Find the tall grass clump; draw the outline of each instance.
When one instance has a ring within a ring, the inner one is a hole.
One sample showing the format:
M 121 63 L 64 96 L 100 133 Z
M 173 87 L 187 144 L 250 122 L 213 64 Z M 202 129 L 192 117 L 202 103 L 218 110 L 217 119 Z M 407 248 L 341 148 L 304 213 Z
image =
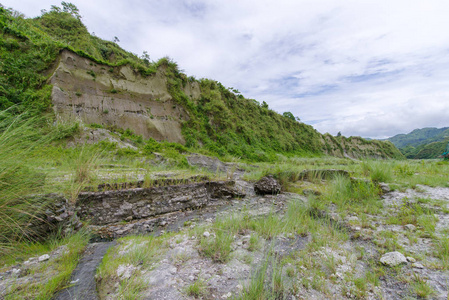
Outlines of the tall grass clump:
M 39 238 L 28 225 L 35 221 L 46 222 L 39 218 L 45 210 L 51 197 L 37 197 L 36 194 L 41 194 L 48 191 L 51 185 L 47 181 L 47 174 L 40 166 L 46 162 L 51 142 L 71 135 L 78 129 L 77 125 L 68 124 L 57 126 L 52 126 L 48 118 L 28 112 L 18 114 L 14 107 L 0 112 L 0 252 L 8 253 L 12 250 L 17 251 L 15 244 L 27 240 L 34 240 Z
M 379 187 L 370 181 L 360 180 L 355 180 L 342 176 L 336 176 L 331 182 L 328 191 L 324 196 L 325 200 L 336 204 L 341 209 L 349 208 L 366 212 L 374 210 L 376 211 L 382 207 L 382 204 L 379 197 L 380 192 Z
M 392 181 L 393 177 L 393 168 L 389 162 L 381 161 L 363 161 L 361 164 L 363 174 L 370 177 L 372 181 L 377 182 L 388 182 Z
M 441 259 L 441 261 L 443 269 L 449 269 L 449 237 L 441 237 L 434 240 L 435 251 L 434 255 L 439 258 Z
M 284 280 L 282 275 L 283 269 L 282 263 L 271 253 L 269 253 L 263 264 L 252 276 L 248 286 L 243 290 L 239 296 L 235 298 L 239 300 L 250 299 L 264 299 L 268 300 L 285 299 L 286 288 L 284 285 Z
M 31 220 L 37 216 L 44 206 L 45 203 L 38 203 L 43 200 L 27 196 L 41 191 L 45 183 L 45 174 L 30 167 L 29 162 L 33 154 L 33 150 L 49 141 L 51 137 L 40 135 L 38 130 L 36 130 L 35 125 L 43 121 L 36 117 L 29 117 L 25 114 L 21 114 L 17 116 L 12 116 L 9 111 L 2 111 L 0 114 L 0 252 L 11 250 L 11 246 L 14 241 L 19 241 L 29 236 L 26 226 Z
M 95 178 L 94 170 L 98 168 L 99 162 L 101 158 L 102 152 L 95 147 L 84 146 L 77 150 L 72 160 L 69 164 L 72 174 L 71 182 L 66 193 L 69 197 L 71 202 L 74 203 L 75 202 L 80 191 L 89 184 L 93 182 Z

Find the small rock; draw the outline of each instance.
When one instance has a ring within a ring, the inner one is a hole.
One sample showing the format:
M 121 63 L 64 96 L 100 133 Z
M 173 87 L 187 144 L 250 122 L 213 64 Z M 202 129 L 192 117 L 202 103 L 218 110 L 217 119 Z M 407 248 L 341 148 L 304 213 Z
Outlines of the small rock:
M 356 231 L 361 231 L 361 227 L 357 226 L 353 229 Z
M 12 274 L 15 275 L 19 275 L 21 271 L 21 269 L 19 269 L 13 268 L 12 270 Z
M 404 225 L 405 230 L 410 231 L 412 232 L 416 230 L 416 226 L 415 226 L 412 224 L 406 224 L 408 225 Z
M 413 263 L 412 266 L 413 268 L 422 269 L 425 267 L 421 264 L 419 263 Z
M 210 235 L 211 234 L 207 231 L 206 230 L 203 234 L 204 237 L 208 238 Z
M 406 256 L 407 261 L 413 263 L 417 262 L 416 261 L 416 259 L 412 257 L 408 256 L 407 258 Z
M 380 262 L 385 265 L 392 267 L 399 265 L 403 263 L 407 263 L 407 260 L 405 256 L 401 253 L 397 251 L 393 251 L 395 252 L 390 252 L 385 254 L 380 258 Z
M 50 259 L 50 256 L 47 254 L 45 254 L 41 256 L 38 258 L 39 263 L 40 262 L 46 261 Z
M 37 258 L 33 257 L 34 258 L 30 258 L 23 263 L 23 264 L 27 266 L 32 264 L 36 262 L 37 260 Z
M 75 284 L 80 281 L 78 280 L 80 279 L 77 279 L 72 281 L 71 280 L 70 284 Z
M 191 275 L 188 277 L 190 281 L 194 281 L 195 279 L 196 278 L 192 275 Z
M 348 221 L 359 221 L 359 218 L 356 216 L 350 216 L 349 218 L 348 216 Z
M 232 293 L 231 292 L 227 292 L 229 293 L 223 295 L 221 298 L 223 299 L 227 299 L 231 297 L 232 297 Z
M 236 286 L 237 290 L 243 290 L 243 286 L 240 284 L 239 284 Z

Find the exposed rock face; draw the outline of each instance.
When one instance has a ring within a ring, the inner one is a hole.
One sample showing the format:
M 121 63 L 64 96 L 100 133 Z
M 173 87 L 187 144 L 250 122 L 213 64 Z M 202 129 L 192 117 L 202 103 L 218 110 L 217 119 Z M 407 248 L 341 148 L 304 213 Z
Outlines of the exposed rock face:
M 137 188 L 125 190 L 120 190 L 100 192 L 88 192 L 80 193 L 76 204 L 79 216 L 82 219 L 90 220 L 92 225 L 103 225 L 136 219 L 142 219 L 181 210 L 198 208 L 207 205 L 213 198 L 224 197 L 242 197 L 244 194 L 235 189 L 233 181 L 222 181 L 218 182 L 206 182 L 148 188 Z
M 280 193 L 281 189 L 281 185 L 277 181 L 272 175 L 269 175 L 262 178 L 257 182 L 255 184 L 254 189 L 256 193 L 260 195 L 271 194 L 271 195 Z
M 395 252 L 390 252 L 385 254 L 380 258 L 380 262 L 385 265 L 392 267 L 405 263 L 407 263 L 407 260 L 405 256 L 401 253 L 397 251 L 393 251 Z
M 63 195 L 53 193 L 51 194 L 29 196 L 35 198 L 30 202 L 46 203 L 45 209 L 32 220 L 26 229 L 28 235 L 33 238 L 39 240 L 45 240 L 50 235 L 60 229 L 62 229 L 62 233 L 67 233 L 73 230 L 75 230 L 82 226 L 82 225 L 74 212 L 74 208 Z
M 108 141 L 116 144 L 118 148 L 122 148 L 137 149 L 137 148 L 129 143 L 122 141 L 118 138 L 111 135 L 110 131 L 105 129 L 99 128 L 94 128 L 82 127 L 80 134 L 75 136 L 68 142 L 68 147 L 72 147 L 76 145 L 93 144 L 103 141 Z
M 167 79 L 163 70 L 159 69 L 157 73 L 146 78 L 136 73 L 128 66 L 113 67 L 95 64 L 91 60 L 81 57 L 74 53 L 64 49 L 60 56 L 59 63 L 50 81 L 53 85 L 52 100 L 56 114 L 63 119 L 79 119 L 86 123 L 95 123 L 107 126 L 113 126 L 132 129 L 135 133 L 147 138 L 151 137 L 159 141 L 164 140 L 181 143 L 185 142 L 181 132 L 181 123 L 190 118 L 182 106 L 175 103 L 167 89 Z M 186 95 L 194 100 L 199 98 L 200 90 L 198 83 L 189 83 L 183 88 Z

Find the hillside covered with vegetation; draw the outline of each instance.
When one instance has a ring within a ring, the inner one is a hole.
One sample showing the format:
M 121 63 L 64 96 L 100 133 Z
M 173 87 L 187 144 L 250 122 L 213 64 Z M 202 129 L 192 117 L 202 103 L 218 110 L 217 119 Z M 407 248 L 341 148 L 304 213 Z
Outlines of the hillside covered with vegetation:
M 344 156 L 346 149 L 325 138 L 312 127 L 296 120 L 289 111 L 281 115 L 270 109 L 266 103 L 246 98 L 237 91 L 226 87 L 216 81 L 208 79 L 196 79 L 181 72 L 175 62 L 168 58 L 163 58 L 156 62 L 150 61 L 148 53 L 138 56 L 124 50 L 114 42 L 103 40 L 90 34 L 81 20 L 78 10 L 73 4 L 63 2 L 62 7 L 52 6 L 49 11 L 43 10 L 40 17 L 30 19 L 11 9 L 0 8 L 1 39 L 0 43 L 1 71 L 0 109 L 6 109 L 13 106 L 15 111 L 51 112 L 51 97 L 52 89 L 48 79 L 61 51 L 66 49 L 105 67 L 114 67 L 128 65 L 142 77 L 153 77 L 158 71 L 163 72 L 166 77 L 168 90 L 174 100 L 188 112 L 190 119 L 181 125 L 186 148 L 198 149 L 211 155 L 239 157 L 253 161 L 273 161 L 277 159 L 277 154 L 290 155 L 319 155 L 328 154 Z M 372 143 L 376 156 L 400 158 L 401 154 L 387 143 Z M 184 93 L 183 88 L 189 82 L 197 82 L 201 89 L 200 100 L 194 101 Z M 365 151 L 358 156 L 363 156 L 370 153 Z M 351 153 L 356 150 L 352 144 Z M 340 151 L 329 150 L 340 148 Z
M 387 139 L 393 143 L 404 155 L 406 157 L 412 159 L 423 159 L 438 158 L 444 151 L 449 141 L 449 127 L 445 127 L 443 128 L 428 128 L 416 129 L 407 134 L 400 134 Z

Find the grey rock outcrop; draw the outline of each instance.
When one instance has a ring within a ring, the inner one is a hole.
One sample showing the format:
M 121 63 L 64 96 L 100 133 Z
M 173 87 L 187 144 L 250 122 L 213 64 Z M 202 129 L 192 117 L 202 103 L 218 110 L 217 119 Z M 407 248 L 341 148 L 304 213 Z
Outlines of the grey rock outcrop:
M 274 194 L 279 194 L 281 190 L 281 184 L 271 175 L 269 175 L 262 178 L 258 181 L 255 184 L 254 189 L 256 193 L 257 194 L 262 195 L 269 194 L 273 195 Z
M 146 188 L 136 188 L 124 190 L 114 190 L 102 192 L 86 192 L 80 193 L 76 204 L 77 212 L 81 219 L 88 220 L 94 225 L 103 225 L 147 218 L 176 211 L 199 208 L 207 205 L 213 198 L 244 197 L 244 194 L 236 189 L 233 181 L 218 181 L 216 182 L 204 182 Z
M 35 195 L 29 196 L 29 203 L 40 203 L 44 205 L 40 213 L 36 214 L 26 228 L 26 232 L 29 237 L 36 240 L 45 240 L 50 235 L 59 230 L 64 234 L 66 234 L 81 227 L 82 225 L 75 213 L 74 206 L 61 194 L 52 193 L 50 194 Z

